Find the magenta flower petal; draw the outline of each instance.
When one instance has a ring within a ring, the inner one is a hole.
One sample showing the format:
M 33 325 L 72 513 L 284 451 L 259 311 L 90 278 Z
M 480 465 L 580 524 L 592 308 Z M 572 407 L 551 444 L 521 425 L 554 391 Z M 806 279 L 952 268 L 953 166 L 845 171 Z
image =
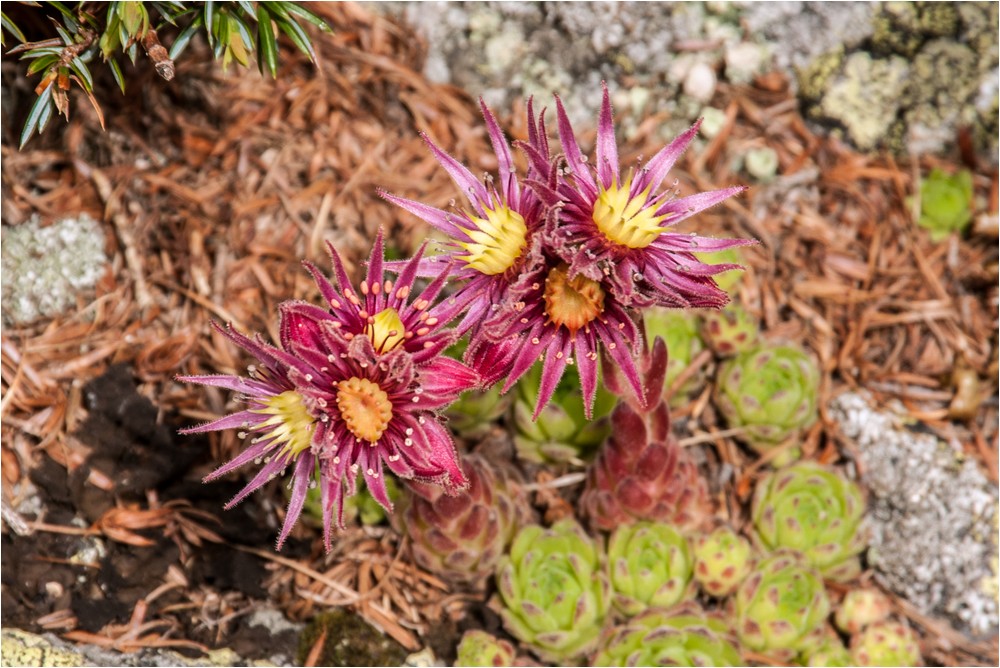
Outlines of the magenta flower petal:
M 658 189 L 669 172 L 694 138 L 701 126 L 702 121 L 700 118 L 694 125 L 654 155 L 646 165 L 639 171 L 638 176 L 634 181 L 631 195 L 635 196 L 648 189 L 654 191 Z
M 600 182 L 606 185 L 619 182 L 619 161 L 613 123 L 609 91 L 605 83 L 602 83 L 603 95 L 603 101 L 599 117 L 596 144 L 597 170 Z
M 293 477 L 293 487 L 282 528 L 276 543 L 276 549 L 280 551 L 291 530 L 301 514 L 310 487 L 315 463 L 314 458 L 310 453 L 306 453 L 297 460 Z

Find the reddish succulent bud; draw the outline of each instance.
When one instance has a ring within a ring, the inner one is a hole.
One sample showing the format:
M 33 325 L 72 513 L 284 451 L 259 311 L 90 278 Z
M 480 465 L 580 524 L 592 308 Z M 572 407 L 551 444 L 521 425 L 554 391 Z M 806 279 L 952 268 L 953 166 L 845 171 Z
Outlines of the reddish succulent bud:
M 470 484 L 465 492 L 455 496 L 446 495 L 437 485 L 415 483 L 410 485 L 407 506 L 401 517 L 402 528 L 411 538 L 414 557 L 418 564 L 442 578 L 455 583 L 477 585 L 490 575 L 518 527 L 530 521 L 532 513 L 526 499 L 513 478 L 513 472 L 491 466 L 484 458 L 474 454 L 463 457 L 463 470 Z
M 621 403 L 612 414 L 612 434 L 604 444 L 590 468 L 581 503 L 593 526 L 610 531 L 621 524 L 645 519 L 666 522 L 685 527 L 697 526 L 707 514 L 709 504 L 705 480 L 699 475 L 696 465 L 671 435 L 669 409 L 662 399 L 662 389 L 666 366 L 666 349 L 661 339 L 657 340 L 652 351 L 644 360 L 644 399 L 648 408 L 642 408 L 638 399 L 625 394 L 626 402 Z M 616 373 L 605 364 L 605 374 L 610 389 L 625 389 L 615 384 Z

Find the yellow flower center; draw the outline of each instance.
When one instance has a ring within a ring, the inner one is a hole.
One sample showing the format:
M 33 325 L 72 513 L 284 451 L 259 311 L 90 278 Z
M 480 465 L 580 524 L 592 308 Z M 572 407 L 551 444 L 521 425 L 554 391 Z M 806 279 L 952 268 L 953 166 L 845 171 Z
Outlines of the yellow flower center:
M 461 228 L 472 241 L 457 243 L 469 254 L 459 257 L 469 266 L 483 274 L 490 275 L 501 274 L 511 267 L 521 254 L 527 245 L 527 228 L 524 218 L 518 213 L 505 206 L 499 206 L 495 208 L 486 208 L 486 218 L 469 217 L 476 229 Z
M 630 175 L 621 186 L 614 184 L 608 188 L 600 187 L 600 193 L 594 204 L 593 219 L 599 230 L 611 241 L 632 248 L 646 248 L 661 234 L 666 230 L 659 225 L 668 215 L 654 216 L 655 207 L 645 207 L 649 196 L 649 189 L 633 197 L 629 196 L 632 178 Z
M 546 279 L 544 295 L 546 313 L 554 324 L 564 326 L 574 333 L 591 322 L 603 312 L 605 294 L 599 283 L 579 274 L 571 279 L 568 278 L 568 266 L 564 263 L 550 270 Z
M 373 443 L 377 442 L 388 426 L 392 416 L 392 404 L 384 390 L 377 384 L 367 379 L 354 377 L 337 383 L 338 390 L 336 401 L 342 416 L 348 428 L 357 438 Z
M 250 412 L 271 416 L 257 425 L 257 429 L 262 432 L 261 439 L 271 439 L 275 445 L 282 444 L 282 452 L 288 454 L 293 458 L 310 447 L 316 420 L 308 412 L 299 393 L 293 390 L 289 390 L 261 401 L 265 404 L 265 408 L 254 409 Z
M 389 352 L 401 343 L 405 337 L 405 328 L 397 311 L 393 308 L 387 308 L 368 318 L 368 323 L 365 327 L 365 333 L 371 341 L 376 351 L 382 353 Z

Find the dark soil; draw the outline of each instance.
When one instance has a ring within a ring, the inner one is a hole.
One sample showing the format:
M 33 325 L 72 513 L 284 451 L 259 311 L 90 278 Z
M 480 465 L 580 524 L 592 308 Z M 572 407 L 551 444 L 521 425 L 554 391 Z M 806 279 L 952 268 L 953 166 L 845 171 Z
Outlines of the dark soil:
M 128 624 L 139 601 L 164 584 L 169 566 L 178 565 L 187 579 L 189 591 L 197 590 L 244 610 L 263 606 L 266 593 L 263 584 L 269 574 L 261 558 L 233 548 L 234 543 L 270 550 L 274 532 L 271 517 L 265 517 L 259 503 L 244 503 L 223 515 L 222 505 L 241 488 L 238 481 L 204 485 L 198 480 L 210 458 L 205 439 L 177 436 L 177 425 L 160 415 L 151 401 L 137 392 L 130 367 L 117 364 L 85 386 L 84 396 L 89 415 L 75 435 L 93 451 L 86 461 L 71 473 L 47 456 L 30 473 L 45 511 L 43 519 L 50 524 L 85 525 L 99 521 L 113 506 L 140 502 L 155 494 L 161 503 L 180 498 L 219 518 L 212 528 L 226 543 L 205 543 L 201 549 L 186 555 L 161 527 L 133 531 L 154 543 L 145 547 L 95 537 L 42 532 L 15 538 L 3 533 L 2 625 L 40 632 L 46 628 L 37 621 L 53 612 L 69 609 L 77 618 L 76 628 L 95 634 L 109 624 Z M 200 610 L 181 609 L 167 614 L 169 607 L 186 601 L 183 590 L 176 589 L 154 599 L 148 615 L 175 621 L 174 635 L 213 647 L 230 647 L 247 659 L 265 659 L 278 653 L 293 657 L 298 638 L 294 632 L 273 634 L 262 626 L 249 627 L 238 616 L 225 634 L 206 627 Z M 98 470 L 115 484 L 109 492 L 87 481 L 92 470 Z M 285 556 L 301 552 L 304 546 L 291 540 Z

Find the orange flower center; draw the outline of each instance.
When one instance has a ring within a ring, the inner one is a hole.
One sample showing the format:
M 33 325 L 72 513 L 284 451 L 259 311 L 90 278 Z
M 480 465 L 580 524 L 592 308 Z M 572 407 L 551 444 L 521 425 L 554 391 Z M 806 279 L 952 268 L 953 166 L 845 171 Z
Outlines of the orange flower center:
M 573 333 L 589 324 L 603 312 L 605 294 L 599 283 L 579 274 L 570 279 L 568 277 L 568 265 L 564 263 L 551 269 L 545 281 L 544 297 L 546 314 L 555 325 L 567 327 Z
M 373 443 L 377 442 L 388 426 L 392 416 L 392 404 L 384 390 L 377 384 L 367 379 L 354 377 L 337 383 L 338 390 L 336 401 L 342 416 L 349 430 L 359 439 Z

